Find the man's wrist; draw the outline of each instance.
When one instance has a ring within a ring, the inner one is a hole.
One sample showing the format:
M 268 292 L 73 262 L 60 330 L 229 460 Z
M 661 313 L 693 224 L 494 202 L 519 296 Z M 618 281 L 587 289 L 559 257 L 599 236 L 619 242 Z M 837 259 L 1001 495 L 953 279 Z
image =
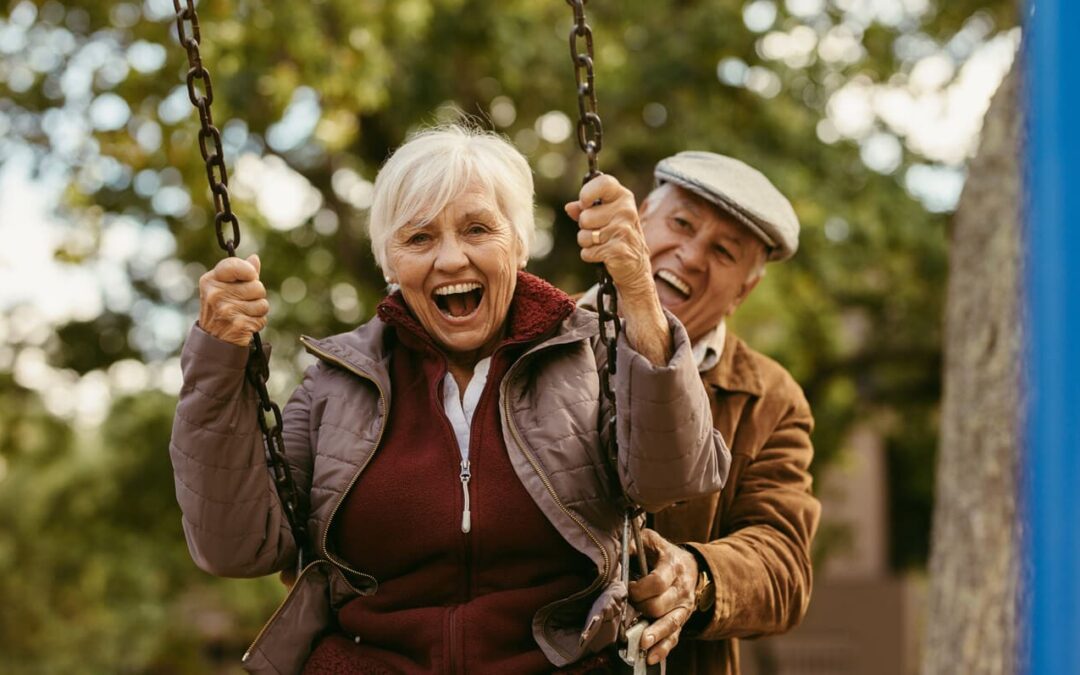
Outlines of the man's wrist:
M 715 586 L 708 569 L 707 566 L 703 567 L 699 566 L 699 572 L 695 594 L 695 612 L 710 613 L 715 603 Z
M 694 607 L 690 617 L 686 624 L 686 628 L 692 631 L 700 630 L 710 623 L 716 598 L 716 587 L 709 566 L 702 555 L 695 547 L 683 544 L 682 547 L 694 556 L 698 570 L 694 595 Z

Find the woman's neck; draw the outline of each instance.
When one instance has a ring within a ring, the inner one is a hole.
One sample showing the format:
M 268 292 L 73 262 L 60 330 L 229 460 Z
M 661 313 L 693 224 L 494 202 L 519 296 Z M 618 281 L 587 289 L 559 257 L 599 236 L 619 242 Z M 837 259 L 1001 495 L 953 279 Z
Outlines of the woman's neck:
M 454 380 L 457 385 L 459 399 L 463 400 L 467 388 L 473 376 L 475 364 L 472 366 L 465 366 L 450 362 L 448 365 L 448 373 Z
M 463 397 L 466 389 L 473 376 L 477 364 L 482 360 L 492 355 L 503 338 L 506 331 L 506 325 L 501 331 L 487 343 L 475 350 L 468 351 L 450 352 L 446 353 L 447 366 L 449 374 L 453 377 L 458 386 L 459 396 Z

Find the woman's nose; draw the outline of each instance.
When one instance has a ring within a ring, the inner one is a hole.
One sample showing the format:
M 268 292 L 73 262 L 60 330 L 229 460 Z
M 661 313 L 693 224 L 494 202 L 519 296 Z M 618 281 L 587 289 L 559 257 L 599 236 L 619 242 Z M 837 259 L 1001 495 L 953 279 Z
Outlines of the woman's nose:
M 452 237 L 446 237 L 442 241 L 438 249 L 435 262 L 435 266 L 439 271 L 448 272 L 457 271 L 469 264 L 468 258 L 465 254 L 463 247 Z

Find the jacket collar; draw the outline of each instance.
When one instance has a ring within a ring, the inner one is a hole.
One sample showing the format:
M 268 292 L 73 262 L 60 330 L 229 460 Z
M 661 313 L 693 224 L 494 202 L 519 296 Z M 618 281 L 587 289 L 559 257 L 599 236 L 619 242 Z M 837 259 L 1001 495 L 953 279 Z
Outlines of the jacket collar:
M 729 331 L 726 336 L 724 348 L 719 361 L 712 369 L 702 375 L 703 383 L 721 390 L 746 393 L 760 397 L 765 393 L 761 375 L 754 361 L 750 348 L 739 338 Z
M 327 359 L 340 362 L 359 374 L 365 374 L 381 385 L 389 386 L 389 351 L 385 342 L 386 324 L 374 318 L 351 331 L 320 339 L 302 335 L 300 341 L 308 352 L 321 359 Z

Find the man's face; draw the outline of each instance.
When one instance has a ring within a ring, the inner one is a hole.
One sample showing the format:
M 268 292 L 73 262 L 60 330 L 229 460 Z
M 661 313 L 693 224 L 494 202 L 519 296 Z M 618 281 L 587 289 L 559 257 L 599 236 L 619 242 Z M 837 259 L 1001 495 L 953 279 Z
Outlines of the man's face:
M 641 218 L 660 302 L 683 323 L 691 340 L 696 341 L 705 335 L 742 302 L 760 279 L 756 272 L 765 254 L 765 245 L 753 232 L 697 195 L 671 184 L 666 184 L 653 191 L 641 206 Z

